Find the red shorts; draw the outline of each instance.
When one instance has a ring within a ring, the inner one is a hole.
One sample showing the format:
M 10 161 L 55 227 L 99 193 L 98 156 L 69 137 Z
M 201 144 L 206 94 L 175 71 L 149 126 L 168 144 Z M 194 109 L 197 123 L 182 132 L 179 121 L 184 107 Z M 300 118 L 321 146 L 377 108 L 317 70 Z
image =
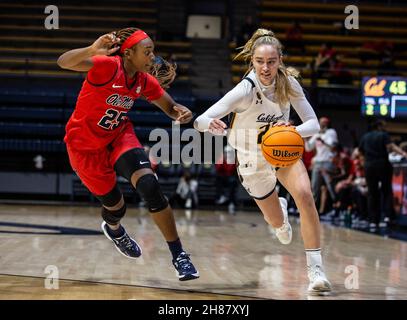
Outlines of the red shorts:
M 67 149 L 70 161 L 70 164 L 81 180 L 91 193 L 97 196 L 103 196 L 110 192 L 116 184 L 116 173 L 114 169 L 114 165 L 121 155 L 127 151 L 134 148 L 143 148 L 135 134 L 133 126 L 131 122 L 127 122 L 119 135 L 108 147 L 93 151 L 84 151 L 76 150 L 74 146 L 67 144 Z

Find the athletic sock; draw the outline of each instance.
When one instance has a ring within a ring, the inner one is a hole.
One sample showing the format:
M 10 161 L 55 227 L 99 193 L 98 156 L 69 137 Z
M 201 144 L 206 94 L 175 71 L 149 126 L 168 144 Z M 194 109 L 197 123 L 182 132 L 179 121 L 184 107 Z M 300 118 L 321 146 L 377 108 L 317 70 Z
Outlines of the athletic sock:
M 172 256 L 173 256 L 173 260 L 175 260 L 183 250 L 181 242 L 179 238 L 177 240 L 169 242 L 167 240 L 167 243 L 171 252 Z
M 318 249 L 307 249 L 305 250 L 306 254 L 307 266 L 310 267 L 315 266 L 317 265 L 322 267 L 322 261 L 321 252 L 321 248 L 316 248 Z
M 107 225 L 107 231 L 110 236 L 114 238 L 118 238 L 122 237 L 125 233 L 125 232 L 124 228 L 120 225 L 118 229 L 116 230 L 111 229 L 109 225 Z

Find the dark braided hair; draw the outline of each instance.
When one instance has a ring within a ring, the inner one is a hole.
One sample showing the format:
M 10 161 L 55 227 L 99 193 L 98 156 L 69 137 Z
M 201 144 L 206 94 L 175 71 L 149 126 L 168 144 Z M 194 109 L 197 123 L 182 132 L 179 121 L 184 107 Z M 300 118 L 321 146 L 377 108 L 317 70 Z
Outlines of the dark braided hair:
M 161 57 L 157 56 L 149 73 L 155 77 L 159 82 L 161 86 L 166 90 L 175 79 L 177 66 L 175 63 L 170 63 Z M 127 38 L 131 36 L 135 32 L 140 29 L 132 27 L 126 28 L 112 32 L 116 37 L 120 38 L 118 45 L 121 46 Z M 117 55 L 123 56 L 122 55 L 119 50 L 112 54 Z

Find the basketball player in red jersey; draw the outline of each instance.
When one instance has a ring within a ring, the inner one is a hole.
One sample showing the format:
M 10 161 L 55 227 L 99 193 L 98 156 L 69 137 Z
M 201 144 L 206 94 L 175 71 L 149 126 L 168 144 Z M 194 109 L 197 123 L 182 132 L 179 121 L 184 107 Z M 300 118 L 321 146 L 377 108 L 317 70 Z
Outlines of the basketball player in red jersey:
M 119 252 L 129 258 L 137 258 L 142 254 L 142 250 L 135 240 L 130 237 L 120 223 L 127 209 L 122 194 L 117 185 L 116 174 L 126 178 L 136 189 L 149 208 L 153 218 L 167 242 L 173 257 L 173 263 L 178 273 L 179 280 L 184 281 L 198 278 L 199 274 L 187 254 L 183 249 L 178 235 L 172 210 L 163 194 L 156 178 L 153 173 L 149 159 L 135 134 L 133 126 L 127 115 L 136 99 L 142 96 L 160 108 L 171 118 L 181 123 L 188 123 L 193 118 L 190 109 L 175 102 L 161 87 L 172 82 L 175 76 L 175 69 L 164 61 L 164 67 L 157 78 L 148 73 L 154 69 L 154 43 L 145 32 L 136 28 L 128 28 L 99 37 L 91 46 L 67 51 L 58 58 L 58 64 L 61 68 L 88 73 L 78 97 L 76 107 L 66 126 L 65 141 L 71 165 L 83 183 L 102 204 L 102 229 L 107 238 L 113 242 Z

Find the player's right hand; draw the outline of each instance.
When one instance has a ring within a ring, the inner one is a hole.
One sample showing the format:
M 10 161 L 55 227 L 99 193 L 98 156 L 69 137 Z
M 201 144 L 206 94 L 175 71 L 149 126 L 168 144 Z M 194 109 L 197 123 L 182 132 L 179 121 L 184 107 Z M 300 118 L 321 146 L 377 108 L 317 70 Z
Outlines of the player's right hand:
M 216 119 L 212 119 L 209 125 L 209 132 L 215 135 L 226 135 L 227 132 L 226 131 L 227 126 L 222 120 Z
M 91 46 L 91 48 L 93 55 L 109 55 L 119 50 L 120 46 L 118 45 L 120 41 L 120 38 L 116 37 L 115 32 L 103 35 L 96 40 Z
M 272 127 L 279 126 L 284 126 L 289 127 L 287 126 L 292 126 L 290 122 L 282 121 L 284 120 L 281 120 L 277 121 L 278 122 L 272 124 Z

